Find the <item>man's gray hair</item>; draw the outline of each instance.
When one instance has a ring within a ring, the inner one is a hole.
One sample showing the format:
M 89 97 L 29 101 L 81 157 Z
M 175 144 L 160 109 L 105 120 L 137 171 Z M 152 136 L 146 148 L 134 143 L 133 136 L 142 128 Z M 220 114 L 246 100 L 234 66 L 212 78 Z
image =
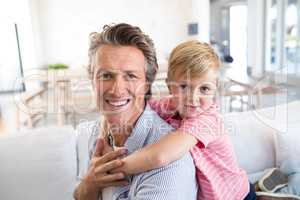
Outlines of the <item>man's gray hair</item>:
M 99 32 L 94 32 L 90 34 L 90 44 L 88 53 L 89 59 L 88 68 L 88 72 L 91 79 L 93 78 L 94 70 L 95 56 L 98 49 L 100 47 L 103 45 L 128 46 L 132 46 L 137 48 L 142 51 L 147 63 L 146 70 L 146 79 L 149 85 L 149 89 L 146 95 L 147 99 L 151 97 L 151 85 L 153 82 L 158 69 L 157 59 L 154 44 L 152 40 L 149 36 L 143 33 L 140 28 L 124 23 L 109 25 L 105 25 L 102 32 L 98 33 Z

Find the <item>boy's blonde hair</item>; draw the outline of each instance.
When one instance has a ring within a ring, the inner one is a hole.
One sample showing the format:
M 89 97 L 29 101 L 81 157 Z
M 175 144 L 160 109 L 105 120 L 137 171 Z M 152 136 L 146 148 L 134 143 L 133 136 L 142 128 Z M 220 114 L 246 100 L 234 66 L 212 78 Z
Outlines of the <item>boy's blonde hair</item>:
M 184 42 L 175 47 L 171 53 L 168 64 L 168 69 L 167 80 L 170 81 L 174 80 L 174 76 L 176 72 L 178 72 L 183 75 L 187 75 L 191 77 L 201 76 L 209 69 L 213 69 L 217 70 L 220 68 L 221 64 L 218 56 L 210 45 L 206 43 L 202 43 L 196 40 Z

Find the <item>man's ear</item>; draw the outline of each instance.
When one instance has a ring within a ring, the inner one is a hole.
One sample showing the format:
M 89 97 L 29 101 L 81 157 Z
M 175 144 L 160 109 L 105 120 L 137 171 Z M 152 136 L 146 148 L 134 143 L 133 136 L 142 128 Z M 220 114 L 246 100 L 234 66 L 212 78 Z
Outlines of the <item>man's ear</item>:
M 147 92 L 152 88 L 149 88 L 153 85 L 151 84 L 147 81 L 146 84 L 145 89 L 146 93 L 145 94 L 149 93 Z
M 144 85 L 140 85 L 140 87 L 138 87 L 138 91 L 143 93 L 143 96 L 144 94 L 146 99 L 147 97 L 145 96 L 147 96 L 150 89 L 151 84 L 147 81 L 146 82 Z

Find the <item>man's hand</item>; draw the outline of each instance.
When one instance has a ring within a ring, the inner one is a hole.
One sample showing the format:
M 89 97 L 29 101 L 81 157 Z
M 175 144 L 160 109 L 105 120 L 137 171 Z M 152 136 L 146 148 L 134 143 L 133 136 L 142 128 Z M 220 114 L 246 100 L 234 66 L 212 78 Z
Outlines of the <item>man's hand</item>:
M 124 173 L 120 172 L 112 173 L 113 170 L 119 168 L 124 164 L 119 158 L 127 153 L 125 149 L 119 149 L 115 151 L 109 151 L 109 147 L 103 139 L 98 139 L 96 145 L 95 151 L 93 157 L 92 157 L 90 166 L 86 176 L 83 179 L 81 183 L 76 190 L 74 195 L 76 199 L 80 200 L 83 199 L 97 199 L 102 189 L 106 187 L 113 186 L 123 186 L 129 183 L 124 179 L 125 177 Z M 104 151 L 108 152 L 103 155 L 103 154 Z
M 120 167 L 124 164 L 119 158 L 125 154 L 126 154 L 126 150 L 124 149 L 120 149 L 113 151 L 111 151 L 103 155 L 103 150 L 108 148 L 107 144 L 106 143 L 103 139 L 98 139 L 97 142 L 95 152 L 91 161 L 91 164 L 88 173 L 87 177 L 89 177 L 89 178 L 99 190 L 103 189 L 104 187 L 113 186 L 122 186 L 128 184 L 127 181 L 124 180 L 125 176 L 123 173 L 119 172 L 115 173 L 112 173 L 113 170 Z

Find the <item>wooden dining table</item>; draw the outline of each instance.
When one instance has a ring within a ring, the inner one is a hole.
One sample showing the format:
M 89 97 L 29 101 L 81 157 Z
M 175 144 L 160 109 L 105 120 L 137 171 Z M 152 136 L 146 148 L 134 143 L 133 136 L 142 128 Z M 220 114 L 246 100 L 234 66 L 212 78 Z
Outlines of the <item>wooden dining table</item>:
M 63 70 L 53 70 L 41 69 L 37 69 L 32 71 L 28 78 L 23 81 L 27 83 L 33 82 L 37 83 L 42 86 L 42 87 L 32 91 L 27 91 L 21 94 L 20 95 L 20 102 L 31 109 L 33 107 L 27 105 L 35 99 L 45 93 L 47 93 L 46 98 L 43 102 L 47 105 L 44 105 L 43 110 L 47 113 L 55 113 L 57 117 L 57 125 L 61 126 L 66 123 L 66 115 L 70 113 L 70 108 L 74 108 L 71 88 L 72 90 L 72 84 L 76 85 L 81 82 L 88 80 L 88 75 L 85 69 Z M 29 123 L 29 126 L 32 127 L 32 123 Z

